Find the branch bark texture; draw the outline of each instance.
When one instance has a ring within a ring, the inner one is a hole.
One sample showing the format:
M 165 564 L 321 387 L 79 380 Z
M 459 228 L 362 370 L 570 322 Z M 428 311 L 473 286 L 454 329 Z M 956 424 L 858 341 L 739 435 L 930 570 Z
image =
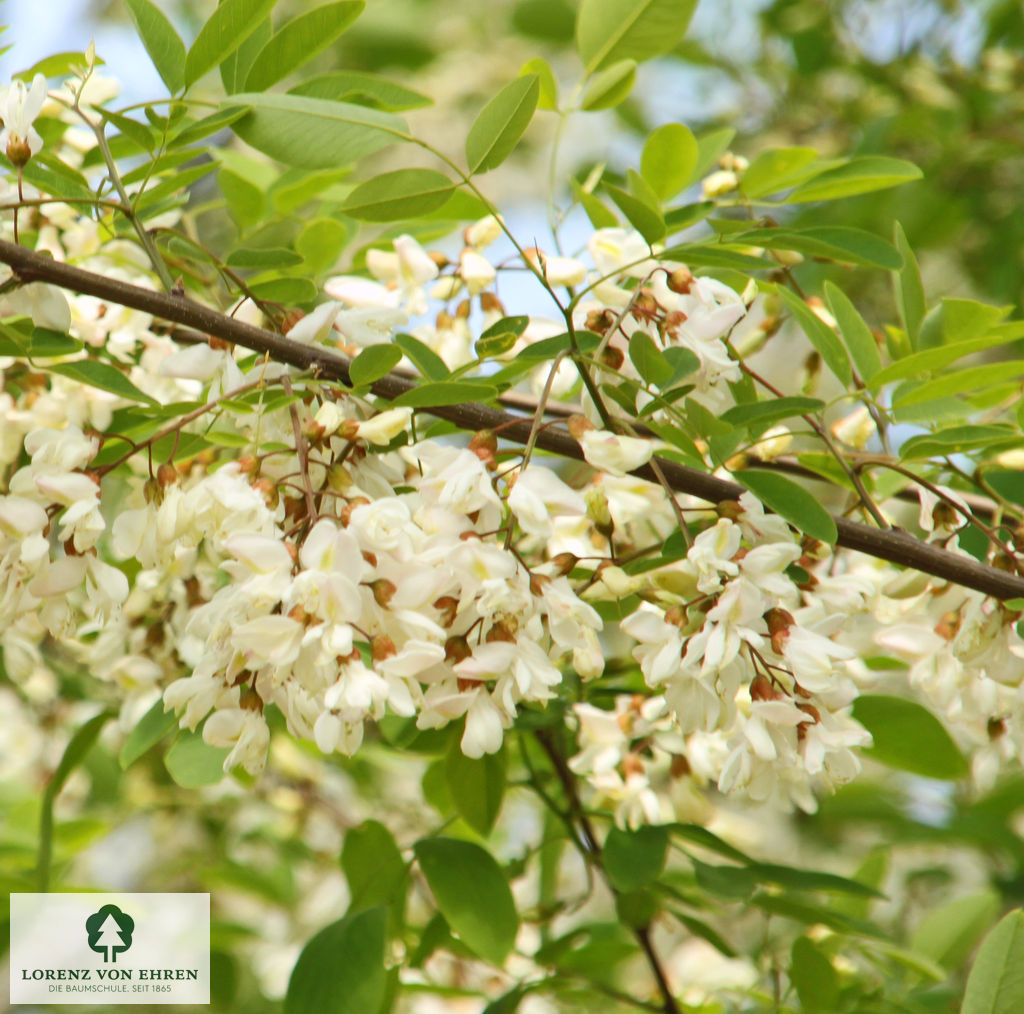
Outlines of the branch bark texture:
M 0 263 L 7 263 L 23 283 L 42 282 L 132 308 L 269 356 L 276 361 L 318 373 L 321 377 L 350 385 L 348 357 L 328 348 L 307 346 L 276 333 L 241 322 L 181 295 L 161 293 L 62 263 L 8 241 L 0 240 Z M 838 545 L 1001 599 L 1024 597 L 1024 578 L 920 540 L 900 529 L 883 530 L 837 516 Z M 464 430 L 499 429 L 503 439 L 526 445 L 533 419 L 481 404 L 467 403 L 421 409 Z M 736 499 L 745 491 L 742 486 L 668 460 L 658 459 L 657 463 L 670 489 L 713 503 Z M 549 425 L 537 434 L 536 447 L 565 458 L 584 460 L 580 446 L 565 428 Z M 416 386 L 414 381 L 390 373 L 372 386 L 373 394 L 391 400 Z M 659 481 L 653 468 L 649 464 L 632 473 L 651 482 Z

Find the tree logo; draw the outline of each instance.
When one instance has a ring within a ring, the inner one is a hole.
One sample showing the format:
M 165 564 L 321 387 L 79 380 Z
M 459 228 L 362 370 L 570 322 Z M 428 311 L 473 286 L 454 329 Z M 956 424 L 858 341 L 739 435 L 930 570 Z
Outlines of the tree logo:
M 132 943 L 132 936 L 135 924 L 133 919 L 112 903 L 104 906 L 85 920 L 89 947 L 96 952 L 104 954 L 104 962 L 116 962 L 116 955 L 129 949 Z

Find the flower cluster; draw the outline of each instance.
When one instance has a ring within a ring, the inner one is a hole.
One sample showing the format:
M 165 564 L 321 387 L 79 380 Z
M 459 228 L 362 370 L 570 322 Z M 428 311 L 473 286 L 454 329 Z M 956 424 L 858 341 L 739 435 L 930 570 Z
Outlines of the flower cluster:
M 270 738 L 267 709 L 280 711 L 291 734 L 329 753 L 357 751 L 373 723 L 392 715 L 424 731 L 460 722 L 462 750 L 473 759 L 496 751 L 523 712 L 573 692 L 585 699 L 571 710 L 580 741 L 572 766 L 629 826 L 666 820 L 699 806 L 706 787 L 812 811 L 816 793 L 853 779 L 870 736 L 851 714 L 858 693 L 898 674 L 860 660 L 883 653 L 907 663 L 908 685 L 939 708 L 972 756 L 979 785 L 1022 756 L 1019 615 L 976 594 L 907 583 L 891 566 L 851 562 L 794 530 L 748 494 L 713 511 L 634 475 L 663 445 L 630 423 L 640 411 L 657 433 L 670 432 L 677 420 L 663 395 L 684 378 L 688 397 L 712 414 L 730 408 L 741 373 L 733 339 L 755 298 L 666 258 L 630 229 L 597 229 L 578 258 L 525 249 L 517 262 L 551 294 L 580 292 L 562 322 L 532 316 L 493 357 L 530 379 L 536 392 L 571 405 L 568 428 L 585 463 L 571 470 L 501 443 L 500 432 L 420 437 L 415 414 L 278 364 L 252 360 L 220 340 L 180 347 L 145 314 L 36 284 L 3 295 L 3 313 L 77 338 L 80 350 L 3 361 L 5 421 L 0 449 L 8 478 L 0 503 L 0 613 L 5 651 L 41 660 L 58 645 L 119 695 L 126 728 L 159 698 L 208 743 L 227 749 L 225 768 L 262 769 Z M 486 256 L 504 224 L 490 215 L 465 229 L 462 253 L 451 259 L 405 234 L 366 255 L 369 276 L 337 275 L 324 284 L 330 300 L 284 322 L 289 341 L 358 352 L 406 329 L 453 370 L 476 363 L 475 339 L 507 313 L 497 293 L 499 267 Z M 122 240 L 103 241 L 98 224 L 55 202 L 39 208 L 31 225 L 40 248 L 140 285 L 148 277 L 139 251 Z M 98 351 L 136 389 L 134 400 L 108 383 L 89 388 L 59 370 Z M 7 128 L 34 153 L 38 85 L 0 96 L 13 109 Z M 587 341 L 591 375 L 569 356 L 530 357 L 530 347 L 570 327 Z M 920 525 L 953 546 L 956 525 L 930 500 Z M 622 397 L 599 405 L 593 392 L 614 378 Z M 260 312 L 244 301 L 234 313 L 260 323 Z M 607 654 L 629 678 L 604 677 Z M 609 693 L 587 697 L 595 680 Z

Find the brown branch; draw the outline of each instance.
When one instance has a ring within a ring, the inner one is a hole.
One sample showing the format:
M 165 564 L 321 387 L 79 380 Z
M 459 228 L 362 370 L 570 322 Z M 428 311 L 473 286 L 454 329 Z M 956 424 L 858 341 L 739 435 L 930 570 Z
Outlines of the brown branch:
M 329 348 L 302 345 L 273 332 L 243 323 L 182 296 L 160 293 L 68 265 L 0 239 L 0 262 L 7 263 L 24 283 L 40 281 L 130 307 L 268 355 L 278 361 L 306 370 L 315 370 L 320 376 L 349 385 L 349 358 Z M 899 529 L 880 530 L 837 516 L 838 545 L 926 573 L 946 581 L 1001 599 L 1024 597 L 1024 578 L 926 543 Z M 503 437 L 520 444 L 528 442 L 532 420 L 481 404 L 470 403 L 422 409 L 465 430 L 499 429 Z M 742 486 L 661 458 L 657 462 L 670 488 L 713 503 L 737 499 L 744 491 Z M 540 430 L 536 443 L 539 448 L 562 457 L 583 461 L 582 449 L 566 430 L 553 426 Z M 371 386 L 374 394 L 390 400 L 415 387 L 412 381 L 390 374 Z M 632 473 L 655 483 L 658 479 L 650 464 Z

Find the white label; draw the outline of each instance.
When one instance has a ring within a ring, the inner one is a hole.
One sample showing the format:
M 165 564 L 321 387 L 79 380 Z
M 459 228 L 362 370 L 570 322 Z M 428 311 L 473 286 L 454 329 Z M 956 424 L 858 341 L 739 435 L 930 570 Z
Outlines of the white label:
M 210 1000 L 210 894 L 53 893 L 49 894 L 10 894 L 10 995 L 12 1004 L 208 1004 Z

